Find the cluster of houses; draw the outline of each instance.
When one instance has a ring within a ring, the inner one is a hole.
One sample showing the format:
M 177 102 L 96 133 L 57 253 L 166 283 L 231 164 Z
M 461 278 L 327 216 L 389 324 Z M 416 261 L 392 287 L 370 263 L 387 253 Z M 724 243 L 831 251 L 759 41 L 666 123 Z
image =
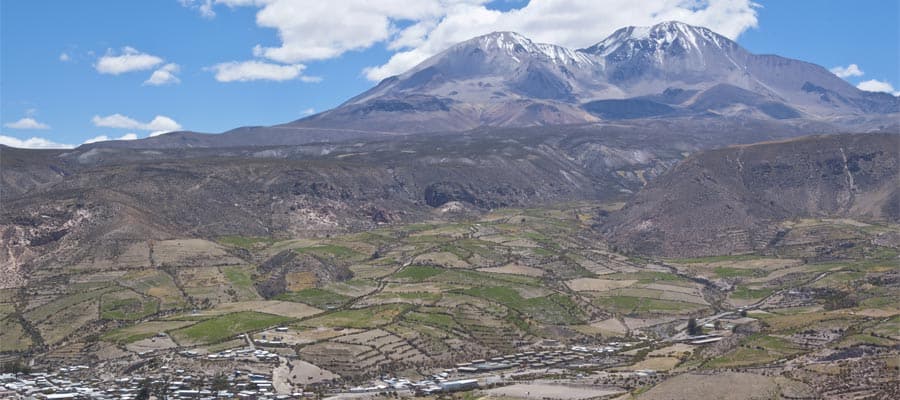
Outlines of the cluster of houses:
M 478 381 L 475 379 L 463 379 L 453 380 L 449 379 L 449 372 L 453 370 L 444 370 L 446 371 L 434 375 L 429 379 L 414 381 L 404 378 L 383 377 L 379 382 L 369 386 L 361 386 L 350 388 L 350 393 L 378 393 L 392 391 L 409 391 L 419 395 L 427 395 L 441 393 L 445 393 L 468 390 L 478 388 Z
M 614 342 L 604 346 L 595 347 L 581 346 L 573 346 L 568 350 L 555 350 L 529 351 L 495 357 L 490 359 L 479 359 L 464 363 L 456 364 L 456 370 L 461 373 L 481 373 L 518 367 L 529 368 L 541 368 L 553 366 L 562 363 L 575 361 L 596 354 L 611 354 L 620 350 L 624 347 L 632 347 L 631 343 L 620 343 Z
M 377 393 L 403 391 L 408 391 L 418 395 L 427 395 L 469 390 L 479 387 L 478 380 L 470 378 L 465 379 L 451 378 L 452 373 L 469 374 L 485 373 L 514 368 L 537 368 L 548 367 L 563 363 L 575 361 L 597 355 L 609 355 L 634 344 L 613 342 L 603 346 L 596 347 L 578 346 L 573 346 L 567 350 L 563 347 L 555 350 L 528 351 L 485 359 L 477 359 L 458 364 L 452 369 L 447 369 L 426 379 L 415 381 L 406 378 L 384 377 L 367 386 L 359 386 L 349 389 L 350 393 Z M 557 344 L 550 344 L 554 347 L 561 347 Z
M 114 380 L 82 379 L 79 376 L 86 366 L 62 367 L 59 372 L 49 373 L 32 373 L 4 374 L 0 375 L 0 398 L 16 398 L 56 400 L 77 399 L 136 399 L 143 394 L 161 395 L 169 399 L 261 399 L 284 400 L 312 396 L 312 393 L 277 394 L 274 389 L 271 376 L 237 371 L 218 380 L 207 377 L 194 377 L 179 369 L 169 373 L 167 366 L 162 368 L 165 373 L 147 377 L 133 376 Z
M 69 399 L 95 398 L 100 399 L 135 399 L 148 391 L 157 395 L 161 394 L 170 399 L 204 399 L 223 398 L 246 399 L 286 399 L 310 396 L 313 393 L 276 394 L 271 376 L 237 371 L 216 377 L 202 376 L 192 376 L 182 369 L 172 370 L 167 366 L 162 366 L 157 374 L 146 377 L 133 376 L 112 381 L 88 377 L 91 373 L 90 367 L 83 365 L 61 367 L 53 373 L 13 374 L 0 375 L 0 398 Z M 473 374 L 516 368 L 542 368 L 564 363 L 570 363 L 590 357 L 610 355 L 633 344 L 614 342 L 599 346 L 573 346 L 568 348 L 556 341 L 546 341 L 535 345 L 534 350 L 499 356 L 488 359 L 477 359 L 462 363 L 422 380 L 414 381 L 405 378 L 383 377 L 372 385 L 349 388 L 350 393 L 373 393 L 405 391 L 418 395 L 425 395 L 470 390 L 479 387 L 479 382 Z M 278 360 L 278 354 L 268 350 L 252 347 L 256 343 L 248 338 L 248 347 L 205 354 L 192 350 L 179 351 L 180 355 L 189 358 L 201 358 L 206 360 L 271 362 Z
M 232 349 L 226 350 L 220 352 L 207 354 L 206 357 L 209 360 L 242 360 L 249 361 L 254 360 L 262 362 L 278 362 L 279 355 L 270 351 L 261 349 L 256 349 L 244 348 L 236 350 Z

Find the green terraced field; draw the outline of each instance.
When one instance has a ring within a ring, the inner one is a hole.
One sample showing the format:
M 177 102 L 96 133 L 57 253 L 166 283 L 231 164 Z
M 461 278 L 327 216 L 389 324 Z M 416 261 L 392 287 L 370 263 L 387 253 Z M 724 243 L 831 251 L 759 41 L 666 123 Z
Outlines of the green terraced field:
M 239 334 L 255 331 L 290 322 L 290 318 L 280 316 L 249 311 L 242 311 L 206 319 L 188 327 L 175 330 L 170 333 L 178 343 L 213 343 L 232 338 Z
M 350 297 L 318 288 L 309 288 L 298 291 L 282 293 L 274 298 L 277 300 L 283 300 L 304 303 L 318 308 L 325 309 L 331 307 L 337 307 L 348 301 Z

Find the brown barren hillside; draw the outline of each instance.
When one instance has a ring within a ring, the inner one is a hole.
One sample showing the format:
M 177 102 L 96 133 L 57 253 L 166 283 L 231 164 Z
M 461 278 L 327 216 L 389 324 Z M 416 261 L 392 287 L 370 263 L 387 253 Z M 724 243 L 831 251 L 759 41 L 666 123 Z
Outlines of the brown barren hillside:
M 602 222 L 602 229 L 611 242 L 629 251 L 666 256 L 687 257 L 747 252 L 774 245 L 785 232 L 777 223 L 790 219 L 809 217 L 849 217 L 872 221 L 900 221 L 900 187 L 898 183 L 900 136 L 891 134 L 847 134 L 827 136 L 815 136 L 786 141 L 737 146 L 702 152 L 688 158 L 643 189 L 621 210 Z

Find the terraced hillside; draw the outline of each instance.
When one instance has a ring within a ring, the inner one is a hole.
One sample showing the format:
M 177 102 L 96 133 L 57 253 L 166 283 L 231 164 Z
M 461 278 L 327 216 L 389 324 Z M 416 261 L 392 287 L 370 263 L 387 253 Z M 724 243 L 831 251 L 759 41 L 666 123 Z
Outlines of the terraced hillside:
M 40 283 L 2 291 L 3 352 L 8 355 L 36 355 L 39 366 L 88 361 L 111 373 L 153 368 L 153 359 L 194 369 L 205 363 L 219 369 L 228 366 L 264 371 L 274 365 L 268 362 L 198 360 L 182 353 L 213 354 L 242 347 L 252 338 L 258 345 L 311 365 L 318 372 L 303 379 L 310 383 L 340 377 L 349 382 L 380 374 L 438 369 L 478 358 L 486 359 L 522 351 L 548 338 L 571 344 L 656 338 L 658 342 L 641 342 L 619 371 L 652 369 L 676 376 L 735 368 L 752 372 L 760 366 L 793 363 L 799 368 L 798 380 L 814 385 L 830 379 L 805 361 L 840 359 L 850 350 L 873 355 L 854 362 L 878 363 L 899 344 L 893 331 L 900 313 L 893 299 L 900 294 L 895 266 L 900 248 L 900 227 L 849 220 L 811 219 L 784 221 L 794 227 L 775 253 L 684 259 L 626 258 L 601 242 L 591 228 L 594 216 L 622 206 L 580 203 L 539 209 L 501 209 L 474 219 L 405 225 L 325 238 L 274 239 L 266 237 L 223 236 L 210 240 L 189 239 L 152 242 L 153 265 L 109 265 L 97 263 L 63 271 L 47 271 Z M 708 333 L 728 330 L 728 338 L 708 348 L 676 344 L 689 318 L 696 318 Z M 273 289 L 265 266 L 287 254 L 303 257 L 318 266 L 309 271 L 285 271 L 285 285 Z M 314 274 L 322 268 L 349 271 L 344 276 Z M 736 319 L 720 319 L 730 310 Z M 69 285 L 52 284 L 65 279 Z

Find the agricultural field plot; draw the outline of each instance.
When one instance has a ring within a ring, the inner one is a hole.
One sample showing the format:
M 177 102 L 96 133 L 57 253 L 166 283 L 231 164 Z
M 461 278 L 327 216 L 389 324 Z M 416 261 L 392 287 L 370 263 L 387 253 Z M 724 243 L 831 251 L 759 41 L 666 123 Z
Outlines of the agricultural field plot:
M 159 311 L 165 310 L 182 308 L 187 306 L 187 302 L 171 275 L 161 270 L 142 270 L 138 271 L 132 271 L 117 277 L 115 280 L 118 284 L 159 300 Z
M 625 325 L 625 323 L 615 318 L 610 318 L 590 323 L 583 332 L 587 334 L 598 334 L 605 337 L 623 337 L 629 332 L 629 327 Z
M 150 243 L 146 241 L 116 241 L 112 243 L 104 242 L 89 251 L 86 257 L 76 264 L 67 267 L 67 271 L 80 273 L 87 272 L 104 271 L 124 268 L 131 269 L 144 269 L 152 267 L 151 262 L 151 252 Z
M 218 268 L 225 277 L 233 290 L 233 301 L 255 300 L 261 298 L 254 288 L 253 274 L 256 272 L 254 267 L 250 266 L 226 266 Z
M 440 252 L 432 252 L 423 254 L 416 256 L 413 260 L 414 263 L 428 265 L 434 265 L 449 268 L 469 268 L 471 265 L 452 252 L 444 251 Z
M 670 290 L 666 288 L 660 289 L 655 289 L 639 287 L 625 287 L 627 288 L 614 289 L 603 292 L 595 293 L 599 297 L 627 297 L 640 298 L 654 300 L 662 300 L 672 302 L 692 303 L 702 305 L 707 305 L 709 304 L 698 291 Z
M 771 335 L 756 334 L 749 337 L 742 341 L 738 347 L 723 355 L 712 359 L 705 363 L 704 367 L 711 368 L 730 368 L 764 364 L 787 358 L 798 354 L 804 351 L 803 347 L 784 338 Z
M 159 307 L 158 300 L 153 298 L 144 296 L 134 291 L 128 290 L 121 290 L 102 295 L 100 306 L 100 318 L 110 320 L 137 320 L 156 313 Z
M 694 302 L 688 302 L 677 300 L 660 299 L 652 297 L 643 297 L 642 293 L 635 293 L 635 295 L 617 295 L 613 294 L 596 296 L 594 302 L 597 307 L 608 310 L 619 315 L 640 315 L 669 314 L 680 315 L 689 314 L 706 309 L 705 305 Z
M 327 328 L 325 327 L 311 328 L 292 326 L 285 332 L 279 332 L 273 329 L 266 330 L 259 333 L 259 335 L 270 335 L 274 337 L 279 337 L 286 343 L 293 345 L 302 345 L 320 342 L 333 338 L 341 336 L 350 335 L 365 331 L 360 329 L 352 329 L 339 327 L 337 328 Z
M 337 308 L 349 301 L 351 297 L 322 289 L 316 288 L 309 288 L 298 291 L 282 293 L 274 298 L 280 300 L 302 303 L 322 309 Z
M 512 263 L 497 267 L 490 267 L 477 269 L 479 272 L 521 275 L 533 277 L 540 277 L 546 274 L 544 270 L 517 263 Z
M 572 400 L 613 398 L 619 395 L 627 394 L 625 390 L 621 388 L 579 384 L 567 384 L 552 382 L 535 382 L 531 383 L 520 383 L 492 389 L 485 391 L 487 398 L 494 399 L 532 399 L 536 400 L 551 399 Z
M 323 289 L 337 294 L 351 298 L 360 297 L 371 293 L 378 288 L 378 281 L 367 279 L 363 279 L 356 277 L 356 279 L 340 282 L 331 282 L 324 286 Z
M 219 244 L 235 248 L 238 248 L 250 251 L 257 250 L 263 250 L 277 242 L 275 239 L 267 237 L 259 237 L 237 236 L 223 236 L 216 239 Z
M 392 322 L 401 314 L 410 309 L 410 306 L 405 304 L 387 304 L 385 305 L 375 306 L 363 308 L 342 310 L 329 313 L 299 322 L 297 326 L 302 327 L 309 327 L 313 328 L 324 327 L 332 328 L 336 327 L 351 328 L 373 328 L 386 325 Z
M 298 355 L 304 360 L 327 370 L 332 371 L 342 376 L 355 376 L 364 375 L 369 370 L 374 370 L 391 362 L 389 359 L 372 346 L 342 343 L 330 341 L 305 346 L 298 351 Z
M 778 384 L 774 378 L 750 373 L 721 373 L 717 374 L 683 374 L 667 380 L 636 397 L 640 400 L 713 398 L 727 400 L 746 400 L 764 398 L 779 398 L 780 393 Z
M 241 311 L 210 318 L 189 326 L 171 331 L 169 335 L 180 345 L 214 343 L 223 341 L 244 333 L 262 330 L 274 326 L 289 323 L 293 318 L 259 312 L 249 311 Z
M 355 278 L 360 279 L 378 279 L 395 273 L 401 266 L 396 264 L 380 265 L 371 265 L 367 264 L 361 265 L 354 264 L 349 267 Z
M 189 298 L 191 303 L 212 304 L 232 300 L 234 296 L 232 295 L 233 291 L 229 281 L 218 267 L 182 267 L 174 270 L 175 280 L 177 284 Z
M 152 242 L 153 259 L 159 267 L 206 267 L 243 264 L 242 260 L 231 255 L 221 246 L 213 242 L 200 239 L 178 239 Z
M 441 299 L 442 295 L 440 292 L 428 291 L 403 291 L 394 290 L 390 291 L 384 291 L 367 297 L 357 302 L 356 305 L 361 306 L 381 305 L 386 304 L 402 303 L 414 305 L 433 305 Z
M 16 317 L 7 314 L 5 318 L 0 319 L 0 352 L 11 352 L 27 350 L 32 344 L 32 340 L 20 322 Z
M 24 313 L 23 317 L 36 329 L 45 343 L 50 344 L 56 344 L 71 335 L 90 322 L 101 319 L 101 298 L 106 295 L 122 291 L 122 287 L 106 284 L 84 284 L 80 285 L 72 285 L 73 293 L 60 296 L 54 296 L 51 301 L 42 302 Z M 139 307 L 139 313 L 143 311 L 143 307 Z
M 568 296 L 557 294 L 542 297 L 524 298 L 517 290 L 507 287 L 497 287 L 483 287 L 468 289 L 460 292 L 471 296 L 479 297 L 496 302 L 520 313 L 525 317 L 529 317 L 546 324 L 561 325 L 570 325 L 584 322 L 585 316 L 580 308 Z
M 665 371 L 669 371 L 675 368 L 682 360 L 677 357 L 662 357 L 658 356 L 656 357 L 650 356 L 634 364 L 625 367 L 614 369 L 621 371 L 637 371 L 644 370 Z
M 105 333 L 100 337 L 103 340 L 121 344 L 127 344 L 150 338 L 159 334 L 164 333 L 194 324 L 197 321 L 148 321 L 125 327 L 112 330 Z
M 366 244 L 358 243 L 351 243 L 341 242 L 337 244 L 332 243 L 293 248 L 298 253 L 308 254 L 320 257 L 349 261 L 361 261 L 374 251 L 374 247 Z
M 253 311 L 281 316 L 296 319 L 308 317 L 320 313 L 319 309 L 307 305 L 284 301 L 272 300 L 257 300 L 255 301 L 249 301 L 226 303 L 222 303 L 209 310 L 205 310 L 199 313 L 201 315 L 220 315 L 234 312 Z
M 567 281 L 566 284 L 570 289 L 577 291 L 603 292 L 631 286 L 637 282 L 637 280 L 626 280 L 628 279 L 617 280 L 593 278 L 579 278 L 577 279 Z

